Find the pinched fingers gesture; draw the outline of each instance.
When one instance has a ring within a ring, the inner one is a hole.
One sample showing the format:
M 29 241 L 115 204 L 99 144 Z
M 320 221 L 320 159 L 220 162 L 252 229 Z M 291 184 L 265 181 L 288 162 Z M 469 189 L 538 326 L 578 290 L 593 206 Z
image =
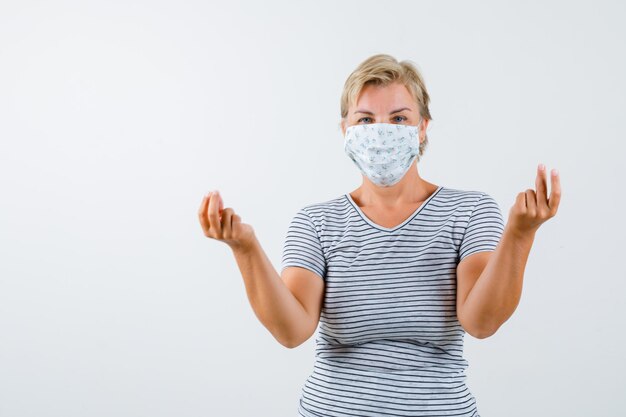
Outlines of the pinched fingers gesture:
M 222 199 L 219 191 L 214 191 L 207 194 L 203 199 L 198 212 L 199 220 L 205 236 L 225 243 L 234 249 L 249 247 L 254 239 L 254 231 L 251 225 L 247 224 L 241 222 L 241 217 L 230 207 L 224 208 Z
M 550 181 L 551 185 L 550 195 L 547 194 L 548 189 L 547 187 L 546 168 L 544 164 L 539 164 L 535 181 L 536 191 L 532 189 L 528 189 L 523 192 L 518 193 L 514 204 L 509 213 L 509 220 L 507 226 L 517 233 L 522 235 L 529 234 L 534 234 L 540 225 L 556 215 L 561 197 L 561 193 L 560 178 L 556 169 L 551 169 Z

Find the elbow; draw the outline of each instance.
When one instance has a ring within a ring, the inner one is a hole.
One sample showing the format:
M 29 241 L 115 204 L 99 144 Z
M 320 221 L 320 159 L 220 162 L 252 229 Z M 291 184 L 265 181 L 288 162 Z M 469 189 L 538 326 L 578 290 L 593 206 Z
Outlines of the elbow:
M 291 336 L 291 337 L 288 336 L 278 337 L 274 335 L 276 340 L 283 346 L 289 349 L 293 349 L 301 345 L 307 340 L 308 340 L 308 337 L 303 339 L 302 337 Z
M 296 335 L 288 338 L 284 338 L 278 341 L 285 347 L 291 349 L 298 347 L 303 344 L 310 339 L 313 334 L 312 330 L 307 332 Z
M 307 339 L 305 340 L 287 340 L 279 341 L 280 344 L 289 349 L 293 349 L 303 344 Z
M 493 335 L 498 331 L 498 327 L 469 323 L 466 320 L 460 323 L 465 331 L 465 332 L 478 339 L 485 339 Z
M 470 333 L 472 336 L 478 339 L 485 339 L 491 336 L 496 333 L 495 329 L 494 331 L 475 331 L 472 333 Z
M 280 341 L 278 342 L 282 344 L 281 345 L 289 349 L 293 349 L 299 346 L 301 343 L 296 342 L 292 341 Z
M 278 328 L 274 327 L 274 331 L 271 332 L 276 340 L 283 346 L 289 349 L 293 349 L 305 343 L 314 333 L 317 327 L 317 322 L 308 322 L 306 323 L 296 323 L 296 327 L 289 328 L 281 327 Z
M 292 349 L 300 345 L 302 343 L 298 343 L 295 339 L 287 337 L 277 335 L 276 333 L 272 333 L 272 334 L 277 342 L 284 347 L 290 349 Z
M 500 327 L 501 324 L 495 324 L 491 326 L 485 326 L 476 330 L 475 331 L 476 335 L 475 337 L 479 339 L 485 339 L 492 336 L 497 332 Z

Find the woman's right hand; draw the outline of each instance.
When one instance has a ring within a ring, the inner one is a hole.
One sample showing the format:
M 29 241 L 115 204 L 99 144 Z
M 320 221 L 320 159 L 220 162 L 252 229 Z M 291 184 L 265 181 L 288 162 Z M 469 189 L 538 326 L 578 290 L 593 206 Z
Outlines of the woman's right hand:
M 198 213 L 200 223 L 206 237 L 221 241 L 229 245 L 233 250 L 249 248 L 255 239 L 254 231 L 252 226 L 241 222 L 241 217 L 235 213 L 231 207 L 223 208 L 223 201 L 218 190 L 208 193 L 203 199 Z

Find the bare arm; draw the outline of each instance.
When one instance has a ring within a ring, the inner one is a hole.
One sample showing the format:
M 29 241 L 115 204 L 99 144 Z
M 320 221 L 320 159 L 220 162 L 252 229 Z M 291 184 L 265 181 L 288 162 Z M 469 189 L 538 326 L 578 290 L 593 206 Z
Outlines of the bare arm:
M 506 228 L 500 241 L 493 252 L 484 252 L 471 255 L 462 260 L 457 268 L 457 275 L 459 282 L 459 294 L 465 293 L 466 297 L 459 301 L 458 314 L 459 320 L 467 332 L 478 338 L 483 338 L 493 335 L 502 324 L 509 319 L 517 307 L 521 297 L 525 267 L 533 242 L 534 234 L 524 235 L 518 235 Z
M 540 163 L 536 178 L 536 191 L 529 189 L 518 194 L 514 205 L 509 212 L 509 218 L 501 240 L 492 254 L 473 254 L 460 263 L 457 270 L 461 291 L 457 306 L 460 320 L 465 328 L 471 330 L 473 335 L 482 338 L 492 335 L 513 314 L 520 300 L 526 263 L 537 231 L 540 225 L 556 215 L 561 198 L 561 188 L 557 170 L 552 170 L 551 181 L 551 192 L 548 199 L 547 190 L 546 167 Z
M 310 337 L 316 329 L 319 319 L 319 308 L 315 308 L 313 304 L 309 303 L 309 312 L 303 305 L 274 268 L 263 249 L 256 238 L 248 249 L 234 249 L 233 253 L 244 281 L 248 299 L 257 317 L 261 322 L 281 344 L 289 348 L 298 346 Z M 289 279 L 296 294 L 300 294 L 304 301 L 312 300 L 310 294 L 320 294 L 319 288 L 322 283 L 321 278 L 304 276 L 315 273 L 301 268 L 286 268 L 284 280 Z M 318 291 L 306 289 L 314 285 Z M 318 304 L 321 300 L 321 296 L 315 297 Z
M 229 207 L 223 209 L 223 203 L 218 191 L 206 195 L 201 204 L 198 214 L 205 236 L 228 244 L 232 250 L 242 276 L 249 301 L 256 316 L 275 338 L 280 343 L 286 347 L 291 348 L 298 346 L 309 338 L 315 330 L 319 321 L 324 286 L 323 281 L 313 272 L 303 268 L 295 267 L 285 268 L 282 278 L 276 271 L 259 242 L 251 225 L 241 222 L 241 218 Z

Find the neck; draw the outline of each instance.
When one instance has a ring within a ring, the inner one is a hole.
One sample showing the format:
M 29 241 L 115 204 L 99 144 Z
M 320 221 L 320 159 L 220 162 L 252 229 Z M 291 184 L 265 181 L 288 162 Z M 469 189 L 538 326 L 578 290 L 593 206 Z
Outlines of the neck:
M 351 194 L 364 205 L 389 206 L 393 206 L 401 204 L 414 204 L 423 201 L 436 190 L 438 186 L 422 179 L 416 167 L 410 169 L 402 179 L 397 183 L 388 187 L 381 187 L 373 183 L 367 177 L 363 176 L 363 182 L 361 186 Z

